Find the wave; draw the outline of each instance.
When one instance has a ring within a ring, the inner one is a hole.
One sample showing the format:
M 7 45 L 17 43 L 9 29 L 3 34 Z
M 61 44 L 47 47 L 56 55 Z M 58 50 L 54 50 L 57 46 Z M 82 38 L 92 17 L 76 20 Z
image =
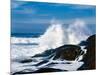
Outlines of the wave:
M 71 44 L 76 45 L 80 43 L 81 41 L 86 39 L 91 33 L 89 29 L 87 27 L 84 21 L 82 20 L 77 19 L 76 21 L 71 24 L 69 24 L 66 28 L 63 24 L 59 23 L 58 24 L 56 23 L 51 24 L 44 34 L 40 36 L 41 37 L 37 39 L 39 39 L 39 43 L 40 47 L 46 47 L 43 49 L 52 49 L 56 48 L 65 44 Z
M 51 48 L 55 48 L 64 44 L 77 44 L 81 41 L 87 38 L 87 35 L 88 37 L 91 33 L 89 29 L 87 27 L 84 21 L 82 20 L 76 19 L 73 23 L 69 24 L 66 28 L 63 24 L 59 23 L 54 23 L 50 25 L 47 29 L 44 34 L 39 37 L 35 38 L 34 37 L 32 38 L 27 38 L 23 37 L 25 38 L 12 37 L 11 42 L 12 43 L 32 43 L 37 42 L 41 45 L 47 45 Z
M 53 22 L 47 29 L 43 35 L 40 35 L 40 37 L 34 38 L 35 37 L 31 38 L 24 38 L 12 37 L 11 39 L 11 43 L 13 44 L 17 44 L 22 45 L 20 44 L 26 45 L 28 44 L 33 45 L 31 44 L 35 45 L 37 45 L 39 46 L 35 48 L 36 51 L 37 49 L 39 53 L 44 52 L 46 50 L 50 49 L 54 49 L 63 45 L 67 44 L 71 44 L 76 45 L 80 43 L 82 41 L 86 39 L 87 39 L 88 36 L 91 35 L 91 30 L 90 32 L 89 28 L 87 28 L 85 21 L 77 19 L 74 21 L 74 22 L 68 25 L 66 25 L 66 26 L 61 23 L 57 23 L 56 20 L 54 24 Z
M 87 37 L 91 35 L 91 31 L 87 28 L 86 23 L 82 20 L 76 19 L 78 20 L 76 20 L 72 23 L 67 26 L 66 26 L 61 23 L 52 23 L 47 29 L 43 35 L 39 35 L 41 36 L 36 38 L 32 37 L 34 38 L 25 37 L 27 38 L 23 37 L 25 38 L 19 37 L 12 37 L 11 40 L 11 44 L 20 44 L 18 45 L 22 44 L 25 45 L 25 46 L 20 46 L 20 47 L 17 45 L 11 46 L 12 51 L 11 52 L 12 58 L 10 59 L 15 59 L 19 58 L 18 61 L 21 59 L 21 60 L 26 58 L 29 57 L 33 56 L 32 62 L 23 64 L 22 62 L 22 64 L 15 61 L 14 63 L 13 61 L 12 68 L 12 72 L 25 71 L 25 72 L 28 71 L 33 70 L 31 71 L 37 70 L 43 67 L 50 68 L 65 70 L 71 71 L 72 70 L 76 70 L 85 63 L 79 61 L 82 59 L 82 56 L 79 57 L 74 60 L 72 64 L 71 62 L 69 65 L 69 61 L 62 61 L 61 59 L 55 60 L 52 59 L 54 58 L 56 54 L 53 52 L 52 54 L 53 49 L 57 48 L 66 44 L 78 45 L 80 42 L 87 39 Z M 33 45 L 29 46 L 27 46 L 25 44 L 31 44 L 33 43 L 37 43 L 38 45 L 34 47 Z M 46 53 L 47 55 L 47 57 L 46 57 L 40 54 L 46 51 L 50 51 Z M 39 54 L 35 57 L 33 57 L 37 54 Z M 34 66 L 33 63 L 36 63 Z M 45 60 L 48 59 L 48 61 Z M 50 54 L 51 51 L 51 56 Z M 36 65 L 37 63 L 37 67 Z M 57 51 L 58 53 L 58 50 Z M 34 60 L 36 61 L 33 61 Z

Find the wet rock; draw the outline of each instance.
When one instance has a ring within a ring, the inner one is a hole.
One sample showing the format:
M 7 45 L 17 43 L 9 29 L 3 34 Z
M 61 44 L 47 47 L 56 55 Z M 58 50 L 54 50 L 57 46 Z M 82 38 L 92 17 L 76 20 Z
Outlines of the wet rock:
M 33 58 L 39 57 L 43 57 L 47 59 L 49 59 L 53 57 L 53 60 L 59 59 L 66 60 L 75 60 L 76 57 L 80 54 L 81 50 L 80 46 L 76 45 L 64 45 L 59 47 L 55 49 L 53 49 L 47 50 L 41 54 L 38 54 L 32 57 Z
M 66 45 L 62 46 L 58 48 L 56 48 L 56 51 L 54 59 L 56 60 L 57 59 L 72 60 L 76 60 L 74 59 L 80 54 L 81 50 L 81 48 L 79 46 L 75 45 Z
M 90 36 L 87 40 L 86 39 L 87 45 L 85 45 L 86 47 L 84 48 L 88 51 L 87 52 L 83 58 L 84 63 L 86 63 L 79 69 L 83 69 L 81 70 L 86 69 L 84 70 L 88 69 L 87 70 L 91 69 L 95 69 L 96 67 L 96 35 L 94 35 Z
M 24 60 L 21 60 L 20 63 L 28 63 L 32 62 L 32 59 L 28 59 Z
M 59 72 L 63 71 L 63 70 L 50 68 L 40 68 L 40 69 L 34 72 L 35 73 L 41 73 L 54 72 Z
M 45 60 L 41 62 L 35 65 L 35 66 L 39 66 L 48 62 L 50 61 L 47 60 Z
M 33 71 L 27 72 L 19 71 L 21 72 L 16 72 L 10 75 L 20 75 L 27 74 L 25 75 L 29 74 L 33 74 L 34 72 Z
M 10 61 L 21 63 L 29 63 L 33 61 L 34 60 L 29 57 L 25 58 L 21 57 L 23 58 L 17 58 Z
M 60 72 L 65 70 L 56 69 L 50 68 L 41 68 L 35 71 L 31 71 L 33 70 L 27 72 L 25 71 L 21 71 L 13 73 L 12 75 L 24 75 L 36 73 L 41 73 L 54 72 Z
M 81 50 L 80 46 L 77 45 L 64 45 L 55 49 L 51 49 L 44 52 L 42 54 L 38 54 L 34 56 L 32 58 L 34 58 L 34 57 L 45 57 L 46 59 L 50 59 L 50 58 L 54 57 L 53 60 L 56 60 L 56 59 L 62 59 L 62 60 L 75 60 L 76 57 L 80 54 Z M 47 57 L 47 58 L 46 58 Z

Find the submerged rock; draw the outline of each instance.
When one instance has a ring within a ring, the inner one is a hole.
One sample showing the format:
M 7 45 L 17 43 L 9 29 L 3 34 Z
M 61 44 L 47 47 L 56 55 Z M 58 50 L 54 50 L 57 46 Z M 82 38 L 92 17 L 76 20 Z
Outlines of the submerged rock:
M 28 63 L 32 62 L 32 59 L 28 59 L 20 61 L 20 63 Z

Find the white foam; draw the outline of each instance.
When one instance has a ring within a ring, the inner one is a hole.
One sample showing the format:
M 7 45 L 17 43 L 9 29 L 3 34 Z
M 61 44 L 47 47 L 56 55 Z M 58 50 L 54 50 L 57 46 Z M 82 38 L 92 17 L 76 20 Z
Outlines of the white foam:
M 36 38 L 28 38 L 16 37 L 12 37 L 11 40 L 12 45 L 13 44 L 24 43 L 22 44 L 34 43 L 38 43 L 38 39 Z
M 49 68 L 62 69 L 63 70 L 74 71 L 78 69 L 79 67 L 83 65 L 83 62 L 73 62 L 75 63 L 67 64 L 53 64 L 49 66 Z

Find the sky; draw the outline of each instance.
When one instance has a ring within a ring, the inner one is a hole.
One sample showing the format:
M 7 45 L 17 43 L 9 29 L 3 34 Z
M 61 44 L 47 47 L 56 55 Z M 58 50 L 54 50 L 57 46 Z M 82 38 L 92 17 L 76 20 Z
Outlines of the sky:
M 22 1 L 12 0 L 11 3 L 11 33 L 43 33 L 48 27 L 49 25 L 50 27 L 51 22 L 53 19 L 58 20 L 64 24 L 65 25 L 67 25 L 74 21 L 76 19 L 81 19 L 85 21 L 87 25 L 87 27 L 90 27 L 93 32 L 94 33 L 95 33 L 96 23 L 96 6 L 90 5 L 68 4 L 52 3 L 38 2 L 34 2 Z

